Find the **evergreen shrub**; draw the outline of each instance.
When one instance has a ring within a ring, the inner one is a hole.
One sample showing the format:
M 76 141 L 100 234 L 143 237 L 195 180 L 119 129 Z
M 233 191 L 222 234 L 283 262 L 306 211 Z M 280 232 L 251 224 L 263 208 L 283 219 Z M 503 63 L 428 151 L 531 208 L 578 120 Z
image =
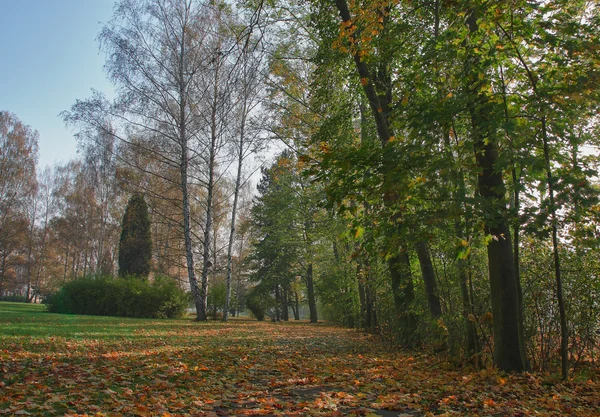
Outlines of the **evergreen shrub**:
M 45 302 L 49 312 L 57 313 L 146 318 L 174 318 L 183 316 L 190 301 L 189 294 L 180 289 L 174 281 L 165 277 L 156 277 L 154 281 L 150 282 L 133 278 L 117 279 L 110 277 L 100 277 L 92 276 L 78 279 L 68 282 L 57 291 L 46 298 Z
M 150 228 L 150 221 L 148 207 L 142 194 L 136 194 L 131 197 L 128 203 L 122 222 L 122 230 L 119 243 L 119 254 L 118 261 L 120 277 L 135 276 L 142 279 L 146 279 L 150 273 L 152 252 L 152 242 Z
M 259 321 L 263 321 L 266 315 L 269 310 L 275 307 L 276 303 L 274 297 L 263 289 L 262 287 L 258 286 L 250 290 L 247 296 L 246 301 L 246 306 L 250 311 L 255 318 Z
M 3 295 L 5 296 L 0 296 L 0 301 L 5 302 L 7 302 L 28 303 L 29 302 L 26 296 L 22 295 Z

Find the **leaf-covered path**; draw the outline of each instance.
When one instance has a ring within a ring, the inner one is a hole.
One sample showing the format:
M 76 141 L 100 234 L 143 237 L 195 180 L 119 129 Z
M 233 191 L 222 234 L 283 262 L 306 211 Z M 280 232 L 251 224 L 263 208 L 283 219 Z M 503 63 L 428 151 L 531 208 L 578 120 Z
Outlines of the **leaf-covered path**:
M 356 331 L 319 324 L 279 323 L 234 320 L 229 323 L 155 320 L 133 320 L 109 318 L 53 315 L 8 303 L 0 303 L 0 415 L 157 416 L 276 415 L 459 416 L 471 415 L 486 416 L 599 416 L 600 410 L 598 375 L 591 379 L 563 384 L 530 373 L 518 376 L 501 375 L 493 371 L 471 372 L 455 371 L 434 357 L 423 355 L 414 356 L 388 350 Z

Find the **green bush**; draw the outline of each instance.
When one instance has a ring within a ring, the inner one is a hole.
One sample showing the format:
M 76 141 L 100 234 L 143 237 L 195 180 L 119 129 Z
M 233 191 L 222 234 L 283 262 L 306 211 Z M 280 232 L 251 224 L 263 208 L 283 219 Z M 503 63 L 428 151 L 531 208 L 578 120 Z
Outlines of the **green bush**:
M 26 296 L 22 295 L 3 295 L 5 296 L 0 296 L 0 301 L 9 302 L 27 303 L 29 302 Z
M 207 299 L 207 310 L 211 312 L 212 315 L 215 320 L 219 317 L 219 313 L 223 313 L 225 308 L 226 300 L 227 288 L 225 282 L 216 283 L 209 288 Z
M 274 308 L 276 304 L 274 297 L 261 286 L 258 286 L 251 289 L 247 296 L 246 301 L 246 306 L 251 312 L 254 317 L 259 321 L 263 321 L 269 309 Z
M 174 281 L 164 277 L 155 277 L 154 283 L 134 278 L 116 279 L 109 277 L 87 277 L 68 282 L 56 292 L 50 295 L 45 301 L 49 311 L 55 313 L 113 316 L 125 317 L 168 318 L 181 317 L 184 313 L 189 304 L 189 295 L 180 289 Z

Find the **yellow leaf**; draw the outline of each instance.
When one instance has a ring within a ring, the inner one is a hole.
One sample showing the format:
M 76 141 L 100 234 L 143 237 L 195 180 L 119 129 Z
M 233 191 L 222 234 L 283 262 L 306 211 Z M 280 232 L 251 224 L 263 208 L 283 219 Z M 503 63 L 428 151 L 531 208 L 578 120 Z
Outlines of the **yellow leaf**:
M 364 235 L 365 229 L 362 227 L 358 227 L 355 232 L 355 238 L 358 238 Z

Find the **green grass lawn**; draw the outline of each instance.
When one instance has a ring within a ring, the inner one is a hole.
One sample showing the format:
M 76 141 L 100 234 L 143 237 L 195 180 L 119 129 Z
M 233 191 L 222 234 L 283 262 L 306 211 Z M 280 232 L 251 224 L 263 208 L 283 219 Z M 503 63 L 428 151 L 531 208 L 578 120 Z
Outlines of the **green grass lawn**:
M 47 312 L 45 305 L 17 303 L 0 302 L 0 337 L 5 338 L 13 336 L 48 337 L 63 337 L 67 338 L 90 337 L 105 339 L 111 339 L 131 335 L 140 324 L 139 320 L 108 317 L 52 314 Z M 149 320 L 144 326 L 151 325 Z
M 191 318 L 176 320 L 155 320 L 49 314 L 43 306 L 0 302 L 0 416 L 141 416 L 300 415 L 431 416 L 526 416 L 600 416 L 600 387 L 596 375 L 588 380 L 548 383 L 538 374 L 502 375 L 493 370 L 455 370 L 438 357 L 415 353 L 409 354 L 387 349 L 375 340 L 356 331 L 322 324 L 257 322 L 252 320 L 212 321 L 197 324 Z

